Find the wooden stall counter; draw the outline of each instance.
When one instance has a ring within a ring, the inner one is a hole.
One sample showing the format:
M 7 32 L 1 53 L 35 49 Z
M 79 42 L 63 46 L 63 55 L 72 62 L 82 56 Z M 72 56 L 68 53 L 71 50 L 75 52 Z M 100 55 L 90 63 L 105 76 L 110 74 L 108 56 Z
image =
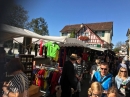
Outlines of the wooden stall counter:
M 33 85 L 31 85 L 28 91 L 29 91 L 29 97 L 39 97 L 43 95 L 42 91 L 41 93 L 40 90 L 39 86 Z
M 28 97 L 40 97 L 44 94 L 40 92 L 35 94 L 30 96 Z

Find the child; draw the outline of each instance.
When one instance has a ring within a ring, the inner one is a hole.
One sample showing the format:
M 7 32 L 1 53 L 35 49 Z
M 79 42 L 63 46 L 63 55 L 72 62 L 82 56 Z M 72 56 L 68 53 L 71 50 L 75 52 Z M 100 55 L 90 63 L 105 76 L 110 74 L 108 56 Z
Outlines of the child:
M 108 89 L 107 96 L 108 97 L 119 97 L 117 91 L 117 87 L 116 89 L 113 85 L 112 87 Z

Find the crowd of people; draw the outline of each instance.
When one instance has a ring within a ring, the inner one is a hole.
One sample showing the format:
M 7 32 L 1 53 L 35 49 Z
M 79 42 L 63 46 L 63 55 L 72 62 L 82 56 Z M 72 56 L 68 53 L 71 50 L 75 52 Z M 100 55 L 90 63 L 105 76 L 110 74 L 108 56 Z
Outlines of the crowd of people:
M 109 62 L 104 62 L 100 59 L 98 57 L 95 61 L 95 64 L 91 66 L 91 68 L 89 72 L 91 77 L 90 78 L 89 85 L 90 83 L 90 87 L 87 91 L 86 89 L 86 97 L 129 97 L 130 91 L 130 86 L 129 63 L 128 56 L 125 57 L 121 59 L 123 60 L 120 60 L 117 58 L 112 62 L 110 64 L 110 60 Z M 66 61 L 63 67 L 63 69 L 60 81 L 61 89 L 62 90 L 61 97 L 79 97 L 80 92 L 82 91 L 81 88 L 81 83 L 83 75 L 83 72 L 82 61 L 81 57 L 76 55 L 77 54 L 73 54 L 70 56 L 70 60 Z
M 128 55 L 121 59 L 123 60 L 117 58 L 112 62 L 109 61 L 111 60 L 105 62 L 100 59 L 100 57 L 95 59 L 95 63 L 91 65 L 91 69 L 86 69 L 90 71 L 87 71 L 90 75 L 91 76 L 89 80 L 89 87 L 86 91 L 86 97 L 129 97 L 130 93 L 130 68 Z M 1 89 L 0 93 L 0 97 L 28 97 L 28 91 L 29 85 L 27 76 L 24 74 L 23 70 L 24 70 L 23 66 L 18 58 L 12 59 L 7 64 L 5 58 L 5 54 L 6 54 L 5 50 L 0 50 L 0 68 L 2 68 L 0 72 L 1 76 L 0 77 L 0 85 Z M 82 62 L 82 58 L 76 54 L 71 54 L 68 61 L 65 62 L 63 67 L 61 76 L 59 80 L 59 83 L 61 91 L 60 90 L 61 95 L 57 97 L 79 97 L 82 90 L 82 85 L 83 87 L 82 81 L 84 73 Z M 6 73 L 13 76 L 9 80 L 5 79 L 5 75 L 7 75 Z M 55 89 L 58 90 L 58 89 L 59 88 Z

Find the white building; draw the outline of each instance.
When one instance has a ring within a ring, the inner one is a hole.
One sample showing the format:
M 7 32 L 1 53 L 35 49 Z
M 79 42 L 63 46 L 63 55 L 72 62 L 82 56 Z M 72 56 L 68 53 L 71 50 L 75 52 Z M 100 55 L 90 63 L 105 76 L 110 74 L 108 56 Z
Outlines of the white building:
M 59 32 L 61 32 L 61 36 L 66 36 L 71 33 L 73 32 L 75 33 L 74 37 L 75 36 L 74 38 L 78 38 L 80 36 L 88 36 L 89 39 L 86 41 L 84 42 L 87 44 L 95 46 L 95 45 L 100 47 L 107 48 L 111 49 L 113 45 L 111 42 L 112 42 L 113 32 L 113 22 L 99 22 L 101 23 L 97 23 L 81 24 L 67 25 Z M 89 33 L 86 33 L 87 32 Z

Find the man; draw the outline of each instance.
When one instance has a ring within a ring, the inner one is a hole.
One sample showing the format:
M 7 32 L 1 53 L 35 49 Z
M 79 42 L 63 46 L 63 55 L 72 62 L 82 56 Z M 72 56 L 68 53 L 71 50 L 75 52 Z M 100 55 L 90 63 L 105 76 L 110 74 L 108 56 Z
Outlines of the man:
M 106 94 L 108 89 L 112 86 L 112 76 L 109 72 L 108 73 L 109 69 L 108 63 L 101 63 L 100 67 L 100 71 L 96 71 L 94 75 L 93 76 L 92 82 L 93 80 L 93 82 L 97 81 L 97 82 L 101 83 L 102 87 L 104 91 L 104 93 L 102 97 L 105 97 Z
M 81 81 L 83 73 L 83 68 L 81 64 L 81 57 L 79 56 L 78 55 L 75 67 L 75 76 L 77 84 L 77 91 L 71 96 L 74 97 L 79 97 L 79 93 L 81 92 Z
M 71 94 L 71 90 L 76 91 L 77 87 L 76 85 L 75 76 L 74 65 L 72 65 L 76 62 L 77 58 L 77 55 L 76 54 L 72 54 L 70 57 L 70 60 L 65 62 L 63 68 L 61 77 L 60 81 L 61 87 L 62 92 L 61 97 L 71 97 L 72 93 Z

